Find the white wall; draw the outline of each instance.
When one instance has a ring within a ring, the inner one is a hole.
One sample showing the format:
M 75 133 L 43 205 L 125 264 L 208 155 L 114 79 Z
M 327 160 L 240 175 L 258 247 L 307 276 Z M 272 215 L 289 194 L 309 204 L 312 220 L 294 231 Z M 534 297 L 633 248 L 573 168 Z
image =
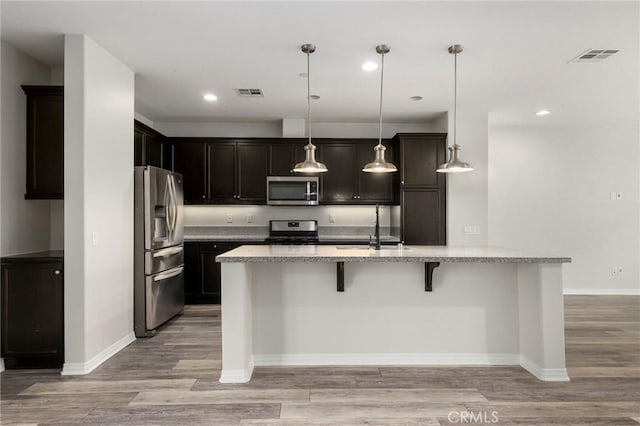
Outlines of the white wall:
M 65 362 L 63 374 L 83 374 L 89 372 L 111 355 L 133 340 L 133 156 L 134 73 L 90 39 L 82 35 L 65 35 L 65 272 Z
M 564 285 L 566 293 L 640 293 L 639 253 L 639 167 L 640 132 L 637 126 L 584 126 L 491 128 L 489 148 L 489 244 L 571 256 L 574 262 L 565 266 Z M 623 275 L 611 276 L 612 266 L 624 266 Z M 610 191 L 623 192 L 623 200 L 610 200 Z
M 457 142 L 462 148 L 460 152 L 460 159 L 469 163 L 475 170 L 471 172 L 461 173 L 450 173 L 447 177 L 447 244 L 455 246 L 486 246 L 488 239 L 488 116 L 486 112 L 458 110 L 457 129 L 458 133 Z M 453 146 L 453 113 L 448 113 L 448 128 L 452 130 L 449 134 L 448 144 Z M 475 235 L 464 234 L 464 226 L 478 226 L 480 230 L 479 234 Z
M 26 97 L 20 85 L 24 84 L 41 85 L 50 83 L 50 68 L 3 41 L 1 41 L 1 101 L 2 117 L 0 155 L 0 222 L 1 234 L 0 255 L 6 255 L 45 250 L 50 248 L 50 201 L 25 200 L 24 195 L 26 188 Z

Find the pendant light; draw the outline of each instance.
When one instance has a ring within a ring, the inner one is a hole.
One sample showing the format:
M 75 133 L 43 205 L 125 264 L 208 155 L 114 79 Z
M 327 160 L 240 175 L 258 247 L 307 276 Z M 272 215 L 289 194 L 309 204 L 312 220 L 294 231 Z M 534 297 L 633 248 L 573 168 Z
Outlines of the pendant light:
M 390 163 L 385 160 L 385 152 L 386 148 L 382 144 L 382 124 L 383 91 L 384 73 L 384 55 L 390 52 L 390 47 L 387 45 L 378 45 L 376 48 L 376 52 L 381 55 L 381 70 L 380 93 L 379 122 L 379 139 L 378 143 L 374 148 L 375 156 L 374 161 L 366 164 L 362 170 L 365 172 L 376 173 L 385 173 L 396 172 L 397 168 L 394 164 Z
M 449 47 L 448 49 L 449 53 L 454 55 L 454 131 L 453 136 L 454 142 L 453 146 L 449 147 L 450 155 L 449 161 L 440 165 L 436 171 L 442 173 L 452 173 L 467 172 L 475 170 L 468 164 L 459 159 L 459 152 L 462 148 L 456 143 L 457 133 L 457 55 L 463 51 L 463 46 L 458 44 Z
M 306 54 L 307 58 L 307 114 L 308 144 L 304 147 L 305 153 L 305 159 L 303 162 L 295 164 L 293 171 L 303 173 L 312 173 L 325 172 L 329 169 L 322 163 L 315 160 L 316 146 L 312 144 L 311 127 L 311 113 L 310 102 L 311 98 L 310 91 L 310 54 L 316 51 L 316 47 L 312 44 L 305 44 L 301 46 L 301 51 Z

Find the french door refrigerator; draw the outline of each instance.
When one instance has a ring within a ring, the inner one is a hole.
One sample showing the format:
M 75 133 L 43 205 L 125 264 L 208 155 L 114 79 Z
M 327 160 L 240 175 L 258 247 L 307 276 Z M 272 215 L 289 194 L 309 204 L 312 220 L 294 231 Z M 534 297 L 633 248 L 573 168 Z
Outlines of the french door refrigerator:
M 154 335 L 158 327 L 184 310 L 184 271 L 183 218 L 183 179 L 181 175 L 170 171 L 151 166 L 135 167 L 134 257 L 134 329 L 136 337 L 149 337 Z

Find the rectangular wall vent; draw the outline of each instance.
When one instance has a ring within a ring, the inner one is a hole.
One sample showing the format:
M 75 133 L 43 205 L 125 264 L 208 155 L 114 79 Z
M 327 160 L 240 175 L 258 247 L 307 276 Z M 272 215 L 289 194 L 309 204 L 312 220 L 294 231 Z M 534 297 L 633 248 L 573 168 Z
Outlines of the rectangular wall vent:
M 236 89 L 239 96 L 244 97 L 264 97 L 263 93 L 261 89 Z
M 576 63 L 597 62 L 601 62 L 608 58 L 619 51 L 614 49 L 589 49 L 569 61 L 569 63 Z

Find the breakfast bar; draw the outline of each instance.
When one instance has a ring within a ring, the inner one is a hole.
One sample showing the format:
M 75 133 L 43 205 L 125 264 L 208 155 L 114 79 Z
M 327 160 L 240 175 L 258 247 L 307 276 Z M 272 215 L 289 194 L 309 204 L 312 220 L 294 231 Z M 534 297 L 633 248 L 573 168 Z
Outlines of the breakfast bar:
M 391 246 L 376 250 L 363 246 L 285 245 L 245 245 L 218 256 L 222 272 L 222 369 L 220 381 L 224 383 L 242 383 L 250 380 L 254 366 L 293 365 L 520 365 L 542 381 L 566 381 L 562 280 L 562 265 L 572 259 L 493 247 Z

